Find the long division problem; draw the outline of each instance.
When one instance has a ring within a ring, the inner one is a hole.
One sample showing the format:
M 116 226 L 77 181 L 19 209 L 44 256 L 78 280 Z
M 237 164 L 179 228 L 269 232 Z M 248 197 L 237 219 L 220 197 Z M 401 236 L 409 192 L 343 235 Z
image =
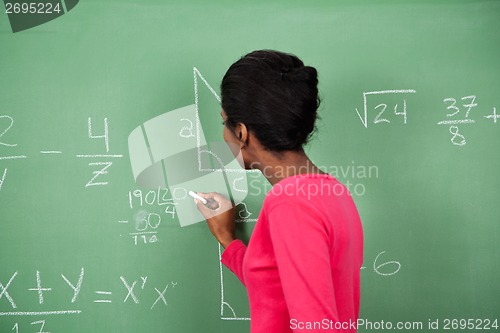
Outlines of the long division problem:
M 160 186 L 155 190 L 148 190 L 136 189 L 128 192 L 129 208 L 136 211 L 132 219 L 127 219 L 117 220 L 121 224 L 129 224 L 133 225 L 134 230 L 129 234 L 134 245 L 146 244 L 150 244 L 158 242 L 158 231 L 159 227 L 167 222 L 167 219 L 173 221 L 176 216 L 175 204 L 168 188 L 164 188 Z M 154 210 L 161 209 L 160 213 L 150 211 L 149 209 Z

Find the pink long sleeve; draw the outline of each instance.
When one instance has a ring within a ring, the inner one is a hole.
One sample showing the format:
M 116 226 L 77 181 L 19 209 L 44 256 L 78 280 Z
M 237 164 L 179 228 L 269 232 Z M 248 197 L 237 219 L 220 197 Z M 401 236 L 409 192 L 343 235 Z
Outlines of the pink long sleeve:
M 241 240 L 234 240 L 229 244 L 223 252 L 221 256 L 221 262 L 233 272 L 244 285 L 245 285 L 243 274 L 243 261 L 246 251 L 246 247 Z
M 287 203 L 283 203 L 274 207 L 269 214 L 269 228 L 281 283 L 290 318 L 299 322 L 320 322 L 324 319 L 338 321 L 337 304 L 335 297 L 330 256 L 331 242 L 328 235 L 334 232 L 329 229 L 318 215 L 309 208 Z M 331 332 L 332 330 L 326 329 L 322 332 Z

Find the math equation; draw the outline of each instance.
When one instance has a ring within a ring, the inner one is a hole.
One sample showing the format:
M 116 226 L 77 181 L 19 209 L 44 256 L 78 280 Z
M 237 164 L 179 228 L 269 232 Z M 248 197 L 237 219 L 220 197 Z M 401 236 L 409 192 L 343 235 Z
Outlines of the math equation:
M 31 328 L 21 329 L 19 322 L 15 322 L 12 327 L 12 332 L 31 332 L 35 328 L 40 332 L 47 333 L 47 318 L 57 316 L 74 316 L 82 313 L 82 303 L 89 302 L 95 306 L 108 306 L 112 303 L 129 303 L 139 306 L 145 306 L 151 310 L 161 308 L 166 309 L 170 301 L 170 291 L 178 287 L 178 282 L 166 280 L 162 285 L 152 285 L 149 281 L 147 276 L 119 276 L 111 282 L 114 288 L 104 290 L 98 286 L 87 285 L 85 277 L 85 270 L 83 267 L 75 274 L 70 275 L 60 272 L 60 285 L 45 285 L 43 281 L 44 275 L 39 270 L 35 271 L 32 277 L 33 283 L 25 288 L 25 294 L 19 295 L 10 292 L 9 288 L 16 283 L 22 273 L 14 272 L 8 277 L 3 272 L 0 276 L 0 301 L 5 298 L 10 309 L 6 311 L 0 309 L 0 317 L 30 317 L 38 319 L 30 323 Z M 65 305 L 58 305 L 65 308 L 47 309 L 44 302 L 55 290 L 67 295 Z M 37 308 L 25 309 L 21 303 L 31 296 L 36 300 Z M 83 301 L 79 300 L 83 292 L 87 294 Z M 149 289 L 155 295 L 151 298 L 151 293 L 146 293 Z M 21 298 L 21 302 L 17 301 L 17 297 Z
M 408 104 L 408 96 L 418 92 L 413 89 L 402 89 L 398 90 L 387 90 L 363 92 L 363 109 L 361 111 L 356 108 L 355 110 L 362 124 L 366 128 L 376 125 L 387 124 L 400 124 L 405 125 L 409 123 L 410 113 L 417 109 Z M 467 141 L 466 135 L 462 131 L 462 126 L 471 126 L 481 121 L 496 124 L 500 117 L 495 106 L 487 106 L 481 110 L 478 110 L 479 105 L 477 95 L 470 95 L 455 97 L 447 97 L 442 99 L 442 110 L 438 110 L 444 119 L 437 122 L 437 125 L 442 126 L 447 128 L 449 133 L 449 139 L 452 145 L 460 147 L 466 145 Z M 474 117 L 480 117 L 479 121 Z
M 93 129 L 93 120 L 90 116 L 87 120 L 87 139 L 92 140 L 102 140 L 103 149 L 97 152 L 89 153 L 80 153 L 72 154 L 73 157 L 80 159 L 89 161 L 88 166 L 91 170 L 88 180 L 83 186 L 87 188 L 97 186 L 104 186 L 109 184 L 105 178 L 113 165 L 113 160 L 123 158 L 123 154 L 110 153 L 110 138 L 108 118 L 103 118 L 103 133 L 96 134 Z M 0 149 L 0 160 L 24 160 L 32 157 L 24 154 L 10 154 L 8 150 L 18 146 L 18 144 L 10 141 L 5 137 L 11 130 L 16 130 L 14 126 L 15 119 L 9 115 L 0 115 Z M 39 150 L 39 155 L 45 157 L 63 155 L 67 152 L 50 147 L 52 149 L 43 149 Z M 8 169 L 4 168 L 0 172 L 0 191 L 6 180 Z

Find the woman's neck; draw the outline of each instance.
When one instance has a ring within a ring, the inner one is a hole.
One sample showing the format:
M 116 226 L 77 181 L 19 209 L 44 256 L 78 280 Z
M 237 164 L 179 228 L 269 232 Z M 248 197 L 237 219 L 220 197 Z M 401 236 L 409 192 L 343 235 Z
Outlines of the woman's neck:
M 307 156 L 303 150 L 299 151 L 288 151 L 281 153 L 275 153 L 267 151 L 262 152 L 261 156 L 258 156 L 257 160 L 251 164 L 251 169 L 259 169 L 267 180 L 273 185 L 285 178 L 300 174 L 323 174 L 326 173 L 313 164 L 313 163 Z

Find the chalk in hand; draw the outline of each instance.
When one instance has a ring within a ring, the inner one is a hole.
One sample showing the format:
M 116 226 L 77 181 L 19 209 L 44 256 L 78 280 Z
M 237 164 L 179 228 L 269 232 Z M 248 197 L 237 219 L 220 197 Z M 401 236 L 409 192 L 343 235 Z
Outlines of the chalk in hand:
M 213 198 L 209 198 L 207 201 L 207 205 L 206 203 L 205 206 L 212 210 L 217 210 L 219 207 L 219 203 L 215 200 Z
M 194 192 L 193 191 L 189 191 L 188 194 L 192 196 L 194 198 L 199 200 L 207 207 L 212 210 L 217 210 L 219 207 L 219 203 L 215 200 L 212 198 L 206 199 L 200 196 Z
M 192 196 L 194 198 L 200 200 L 205 206 L 208 203 L 206 199 L 200 196 L 194 192 L 193 191 L 189 191 L 188 194 Z

